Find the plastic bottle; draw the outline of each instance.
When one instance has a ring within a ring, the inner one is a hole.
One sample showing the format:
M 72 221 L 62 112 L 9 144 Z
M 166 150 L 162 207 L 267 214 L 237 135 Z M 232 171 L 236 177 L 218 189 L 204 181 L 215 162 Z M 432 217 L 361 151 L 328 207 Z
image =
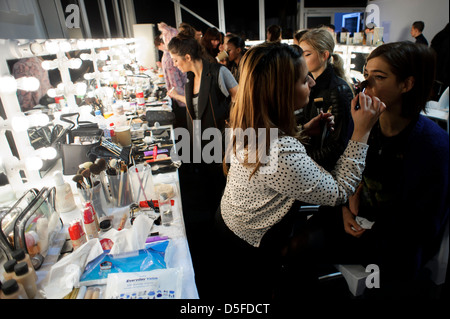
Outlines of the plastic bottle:
M 6 281 L 12 279 L 13 279 L 14 273 L 14 267 L 17 263 L 18 262 L 14 259 L 13 259 L 6 261 L 3 266 L 5 271 L 3 274 L 4 280 Z
M 111 141 L 115 143 L 117 142 L 117 139 L 115 133 L 115 127 L 114 123 L 110 123 L 109 126 L 109 134 L 111 138 Z
M 96 122 L 97 122 L 99 129 L 101 129 L 104 133 L 104 137 L 106 138 L 110 138 L 109 130 L 107 128 L 107 122 L 105 118 L 103 116 L 100 110 L 96 110 L 95 113 Z
M 26 262 L 21 262 L 17 264 L 16 265 L 14 269 L 15 271 L 14 279 L 19 283 L 22 284 L 29 299 L 33 299 L 36 295 L 37 291 L 37 287 L 35 278 L 31 272 L 30 273 L 30 268 Z
M 138 106 L 138 108 L 144 108 L 145 106 L 145 101 L 143 89 L 140 87 L 139 86 L 136 90 L 136 98 Z
M 173 220 L 173 216 L 170 199 L 169 198 L 167 193 L 161 193 L 159 199 L 159 210 L 161 215 L 161 219 L 162 225 L 166 226 L 170 226 L 172 224 Z
M 82 224 L 81 220 L 75 220 L 70 224 L 68 229 L 70 238 L 74 249 L 75 250 L 77 249 L 85 243 L 87 242 L 87 240 L 86 235 L 82 226 Z
M 89 207 L 85 207 L 83 213 L 83 219 L 84 225 L 88 239 L 99 238 L 97 226 L 95 222 L 94 215 L 92 209 Z
M 9 279 L 2 284 L 0 295 L 0 299 L 29 299 L 25 290 L 22 284 L 18 283 L 15 279 Z
M 60 171 L 56 171 L 53 176 L 56 186 L 55 207 L 57 212 L 62 213 L 68 212 L 74 210 L 76 206 L 73 193 L 70 184 L 64 181 L 62 173 Z
M 30 257 L 23 249 L 17 249 L 11 253 L 12 258 L 16 260 L 18 264 L 25 261 L 30 269 L 30 273 L 32 273 L 36 281 L 38 278 L 38 277 L 36 273 Z
M 100 225 L 98 216 L 93 205 L 91 201 L 89 201 L 85 203 L 85 207 L 89 207 L 92 211 L 93 217 L 94 215 L 94 220 L 96 225 L 97 231 L 100 231 Z

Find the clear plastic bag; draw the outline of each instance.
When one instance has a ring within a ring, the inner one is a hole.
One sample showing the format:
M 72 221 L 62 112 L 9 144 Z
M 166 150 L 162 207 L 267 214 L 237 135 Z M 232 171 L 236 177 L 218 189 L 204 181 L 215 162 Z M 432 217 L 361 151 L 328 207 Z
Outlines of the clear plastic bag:
M 145 249 L 113 255 L 106 251 L 86 265 L 85 269 L 80 279 L 80 285 L 85 285 L 106 284 L 107 279 L 110 274 L 118 273 L 139 272 L 166 268 L 165 255 L 166 249 L 168 245 L 169 241 L 164 241 L 162 242 L 157 242 L 150 245 Z
M 3 212 L 0 216 L 1 229 L 0 236 L 0 246 L 10 260 L 12 251 L 19 249 L 24 249 L 27 254 L 29 254 L 33 262 L 34 267 L 38 269 L 46 256 L 49 248 L 53 242 L 57 233 L 62 229 L 62 222 L 55 208 L 54 202 L 55 198 L 55 188 L 44 188 L 40 191 L 32 189 L 25 193 L 7 212 Z

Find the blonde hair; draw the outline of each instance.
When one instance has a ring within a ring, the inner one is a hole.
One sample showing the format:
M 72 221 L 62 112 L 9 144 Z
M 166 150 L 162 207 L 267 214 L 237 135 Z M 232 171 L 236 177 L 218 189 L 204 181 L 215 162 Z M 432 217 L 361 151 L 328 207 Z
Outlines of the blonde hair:
M 330 32 L 325 28 L 318 28 L 316 29 L 310 29 L 300 38 L 299 43 L 304 41 L 308 43 L 312 48 L 320 54 L 324 53 L 325 51 L 329 51 L 329 57 L 327 63 L 331 64 L 337 76 L 340 77 L 346 81 L 349 82 L 345 74 L 344 66 L 344 62 L 339 54 L 334 53 L 335 42 L 333 37 Z
M 270 147 L 270 129 L 277 128 L 279 134 L 300 138 L 294 115 L 295 107 L 295 83 L 300 79 L 302 68 L 302 51 L 285 44 L 274 42 L 266 42 L 249 49 L 242 59 L 240 70 L 240 81 L 235 100 L 235 104 L 230 113 L 229 127 L 234 131 L 240 128 L 244 131 L 249 128 L 256 130 L 265 129 L 265 141 L 257 140 L 257 146 L 265 145 L 267 155 Z M 256 154 L 256 164 L 245 161 L 242 165 L 255 168 L 250 177 L 261 167 L 260 154 Z M 236 145 L 236 138 L 234 137 L 226 154 L 236 154 L 236 149 L 243 145 Z M 248 141 L 243 144 L 244 150 L 249 150 Z M 227 167 L 224 162 L 224 172 L 227 173 Z M 246 159 L 251 156 L 255 154 L 246 154 Z

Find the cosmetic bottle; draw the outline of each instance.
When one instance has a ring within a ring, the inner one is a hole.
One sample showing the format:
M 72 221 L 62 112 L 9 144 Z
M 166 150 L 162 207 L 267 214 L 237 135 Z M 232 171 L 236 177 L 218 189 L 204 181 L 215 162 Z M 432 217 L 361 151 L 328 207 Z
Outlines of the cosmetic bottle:
M 64 181 L 62 174 L 60 171 L 54 173 L 54 179 L 56 186 L 55 207 L 57 212 L 62 213 L 71 211 L 77 207 L 75 203 L 74 198 L 70 184 Z
M 17 263 L 18 262 L 14 259 L 13 259 L 6 261 L 3 266 L 5 271 L 4 272 L 3 274 L 4 280 L 5 281 L 12 279 L 14 275 L 14 267 Z
M 31 260 L 30 256 L 22 249 L 17 249 L 11 253 L 13 260 L 14 258 L 17 262 L 18 263 L 22 262 L 26 262 L 30 269 L 29 271 L 32 273 L 36 281 L 38 278 Z
M 14 270 L 15 272 L 14 278 L 18 283 L 22 284 L 29 299 L 33 299 L 36 295 L 37 291 L 37 288 L 36 281 L 33 275 L 30 271 L 28 264 L 25 262 L 21 262 L 16 265 Z
M 1 288 L 0 297 L 0 299 L 28 299 L 28 297 L 24 288 L 22 284 L 18 283 L 15 279 L 11 279 L 4 282 Z
M 92 209 L 88 206 L 86 206 L 83 212 L 83 218 L 84 226 L 88 240 L 99 237 L 97 227 Z

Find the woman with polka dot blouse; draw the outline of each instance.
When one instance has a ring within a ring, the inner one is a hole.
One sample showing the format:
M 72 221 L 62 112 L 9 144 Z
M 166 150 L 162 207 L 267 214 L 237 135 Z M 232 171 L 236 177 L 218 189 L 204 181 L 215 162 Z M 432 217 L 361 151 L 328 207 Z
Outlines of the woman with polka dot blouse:
M 333 206 L 346 202 L 349 196 L 353 194 L 361 179 L 368 147 L 366 143 L 371 129 L 386 106 L 377 98 L 371 98 L 363 93 L 352 100 L 352 116 L 355 124 L 353 134 L 347 148 L 331 174 L 317 165 L 307 154 L 301 141 L 303 134 L 311 134 L 319 125 L 320 115 L 305 125 L 301 135 L 296 125 L 294 111 L 308 104 L 310 89 L 315 83 L 309 75 L 301 49 L 279 43 L 264 43 L 250 49 L 243 58 L 240 82 L 234 107 L 231 111 L 229 125 L 233 133 L 257 128 L 256 144 L 250 138 L 242 139 L 235 135 L 227 151 L 224 169 L 227 173 L 227 183 L 216 219 L 219 261 L 223 282 L 220 286 L 223 293 L 228 294 L 230 288 L 234 297 L 255 296 L 270 297 L 271 281 L 276 274 L 272 271 L 279 253 L 286 243 L 291 225 L 289 221 L 290 211 L 295 210 L 294 202 L 299 201 Z M 361 106 L 359 110 L 354 109 L 358 98 Z M 275 128 L 277 134 L 271 134 Z

